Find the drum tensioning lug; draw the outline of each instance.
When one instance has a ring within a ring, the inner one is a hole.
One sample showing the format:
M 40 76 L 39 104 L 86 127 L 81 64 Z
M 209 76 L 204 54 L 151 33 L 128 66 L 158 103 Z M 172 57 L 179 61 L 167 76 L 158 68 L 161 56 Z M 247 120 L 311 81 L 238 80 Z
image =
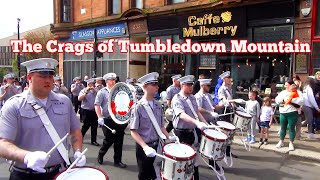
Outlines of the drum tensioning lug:
M 172 175 L 172 179 L 174 179 L 176 166 L 176 163 L 174 161 L 173 166 Z
M 207 140 L 205 139 L 204 138 L 204 143 L 203 147 L 201 151 L 203 152 L 205 148 Z

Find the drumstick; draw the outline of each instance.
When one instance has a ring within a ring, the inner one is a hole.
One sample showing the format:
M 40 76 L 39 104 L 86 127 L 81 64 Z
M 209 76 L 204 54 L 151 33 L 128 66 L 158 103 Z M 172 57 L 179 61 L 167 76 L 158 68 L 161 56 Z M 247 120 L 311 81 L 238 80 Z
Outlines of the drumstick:
M 233 112 L 231 113 L 222 114 L 218 115 L 218 117 L 230 115 L 235 114 Z
M 180 145 L 181 145 L 180 140 L 175 141 L 178 143 L 178 146 L 181 152 L 183 152 L 183 151 Z M 172 131 L 173 135 L 177 137 L 179 137 L 175 135 L 174 131 Z M 185 153 L 186 155 L 186 152 Z
M 115 134 L 116 132 L 116 130 L 112 129 L 106 125 L 105 124 L 103 125 L 113 133 L 111 134 Z
M 66 139 L 69 134 L 68 132 L 54 147 L 50 149 L 46 155 L 47 155 L 48 158 L 56 148 Z
M 164 159 L 170 160 L 171 161 L 175 163 L 177 163 L 177 161 L 162 155 L 157 153 L 155 153 L 155 155 Z
M 65 172 L 66 174 L 69 173 L 69 172 L 76 164 L 80 159 L 86 152 L 88 149 L 86 148 L 81 154 L 70 166 Z

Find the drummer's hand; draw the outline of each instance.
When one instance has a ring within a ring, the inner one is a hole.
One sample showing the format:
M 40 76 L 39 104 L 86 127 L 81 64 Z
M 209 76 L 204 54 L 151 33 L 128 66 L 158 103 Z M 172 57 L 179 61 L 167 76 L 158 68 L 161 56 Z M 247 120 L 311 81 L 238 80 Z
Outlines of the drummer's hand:
M 210 128 L 203 122 L 197 121 L 196 124 L 197 128 L 201 130 L 204 130 Z
M 172 141 L 176 141 L 174 142 L 180 143 L 180 141 L 178 137 L 176 136 L 169 136 L 169 140 Z
M 155 157 L 156 156 L 156 152 L 155 149 L 152 148 L 148 146 L 145 146 L 143 149 L 147 157 Z
M 49 156 L 47 156 L 46 152 L 40 151 L 34 151 L 36 152 L 31 152 L 27 153 L 25 157 L 24 158 L 24 162 L 27 166 L 27 168 L 29 168 L 33 170 L 39 172 L 44 173 L 47 171 L 44 168 L 49 158 Z
M 83 155 L 81 156 L 81 153 L 80 151 L 76 151 L 74 154 L 74 158 L 77 159 L 78 157 L 82 156 L 81 157 L 78 161 L 76 164 L 76 166 L 81 167 L 85 165 L 86 163 L 86 159 L 85 155 Z
M 219 116 L 218 113 L 214 112 L 211 112 L 211 114 L 216 120 Z
M 98 119 L 98 124 L 102 126 L 104 125 L 104 118 L 103 117 Z

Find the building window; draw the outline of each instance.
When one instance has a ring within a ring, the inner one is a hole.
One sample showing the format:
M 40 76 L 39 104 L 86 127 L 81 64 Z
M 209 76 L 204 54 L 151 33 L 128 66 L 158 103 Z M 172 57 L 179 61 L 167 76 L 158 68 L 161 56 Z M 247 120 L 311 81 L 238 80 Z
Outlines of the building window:
M 316 22 L 315 27 L 315 36 L 320 36 L 320 0 L 316 1 L 317 4 L 316 5 L 316 18 L 315 16 L 316 21 L 314 22 Z
M 70 22 L 71 18 L 71 15 L 70 0 L 62 0 L 61 3 L 62 1 L 61 6 L 61 21 L 64 22 Z
M 131 6 L 132 8 L 136 8 L 143 9 L 143 0 L 131 0 Z
M 167 3 L 168 5 L 173 4 L 182 3 L 188 1 L 186 0 L 167 0 Z
M 315 69 L 320 69 L 320 50 L 319 52 L 320 46 L 320 42 L 313 42 L 312 57 L 313 66 L 311 66 Z
M 109 15 L 116 14 L 120 14 L 121 12 L 121 0 L 109 0 L 109 7 L 108 5 L 109 9 L 108 7 L 109 13 Z

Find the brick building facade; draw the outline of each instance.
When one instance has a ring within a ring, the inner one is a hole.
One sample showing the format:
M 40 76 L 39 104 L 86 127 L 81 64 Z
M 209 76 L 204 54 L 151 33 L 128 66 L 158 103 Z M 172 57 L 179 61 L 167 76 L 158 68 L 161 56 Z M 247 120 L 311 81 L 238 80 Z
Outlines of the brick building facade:
M 242 18 L 235 17 L 235 24 L 243 29 L 235 36 L 223 36 L 191 37 L 194 42 L 227 42 L 231 39 L 247 39 L 252 42 L 277 42 L 281 40 L 292 42 L 297 38 L 304 42 L 315 42 L 311 37 L 312 13 L 303 14 L 302 9 L 313 5 L 312 1 L 306 0 L 205 0 L 121 0 L 54 0 L 54 25 L 52 29 L 56 39 L 63 41 L 80 42 L 93 41 L 93 36 L 80 37 L 79 33 L 93 31 L 93 29 L 104 31 L 108 28 L 122 28 L 121 33 L 98 34 L 99 41 L 111 38 L 128 39 L 132 42 L 152 42 L 157 38 L 164 40 L 169 38 L 176 42 L 183 42 L 185 38 L 181 35 L 183 24 L 189 16 L 200 16 L 210 12 L 221 13 L 226 11 L 237 14 Z M 237 55 L 229 53 L 223 54 L 144 54 L 129 53 L 125 54 L 117 52 L 113 54 L 106 54 L 97 60 L 97 75 L 100 76 L 111 71 L 117 73 L 122 81 L 129 77 L 136 78 L 150 71 L 158 71 L 160 75 L 160 80 L 164 85 L 161 90 L 170 82 L 170 76 L 177 73 L 197 75 L 203 73 L 215 80 L 222 71 L 230 70 L 237 83 L 247 80 L 263 82 L 266 78 L 270 81 L 275 78 L 279 81 L 280 76 L 289 76 L 296 73 L 300 75 L 303 79 L 307 77 L 313 67 L 310 54 L 245 54 Z M 69 84 L 71 79 L 75 76 L 92 75 L 93 65 L 93 54 L 89 54 L 79 57 L 67 54 L 59 54 L 59 67 L 60 73 L 64 78 L 65 83 Z

